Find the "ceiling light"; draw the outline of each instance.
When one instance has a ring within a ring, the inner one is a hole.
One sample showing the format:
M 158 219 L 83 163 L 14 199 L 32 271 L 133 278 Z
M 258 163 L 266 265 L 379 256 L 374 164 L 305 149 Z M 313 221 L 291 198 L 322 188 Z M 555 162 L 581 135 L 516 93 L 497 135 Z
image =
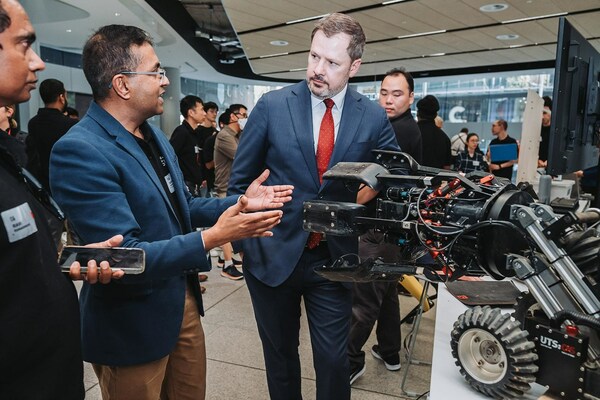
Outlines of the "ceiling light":
M 290 43 L 284 40 L 274 40 L 270 42 L 271 45 L 276 46 L 286 46 Z
M 299 23 L 319 19 L 323 17 L 330 15 L 328 14 L 324 14 L 322 15 L 321 15 L 310 17 L 294 20 L 286 22 L 287 25 Z
M 397 39 L 402 39 L 416 37 L 432 35 L 443 33 L 447 32 L 445 31 L 447 30 L 437 30 L 439 31 L 434 31 L 418 33 L 405 35 L 399 36 L 397 36 Z
M 397 3 L 402 2 L 407 0 L 388 0 L 390 1 L 385 1 L 380 4 L 384 5 L 388 5 Z
M 505 40 L 503 41 L 510 40 L 515 40 L 519 38 L 520 36 L 517 34 L 501 34 L 496 36 L 496 39 L 501 40 Z
M 114 15 L 115 17 L 119 17 L 121 14 L 119 12 L 115 12 Z
M 283 56 L 290 54 L 288 52 L 284 52 L 282 53 L 277 53 L 266 55 L 262 55 L 258 57 L 262 59 L 264 58 L 267 58 Z
M 484 5 L 480 7 L 480 11 L 489 13 L 492 12 L 497 12 L 506 10 L 509 6 L 507 4 L 501 3 L 494 3 L 490 4 Z
M 67 34 L 68 33 L 71 33 L 73 31 L 70 29 L 66 29 Z
M 502 21 L 501 23 L 505 24 L 509 24 L 511 23 L 529 21 L 533 20 L 549 18 L 562 16 L 567 15 L 568 15 L 568 12 L 563 12 L 559 13 L 551 14 L 546 15 L 536 16 L 517 19 L 512 20 Z

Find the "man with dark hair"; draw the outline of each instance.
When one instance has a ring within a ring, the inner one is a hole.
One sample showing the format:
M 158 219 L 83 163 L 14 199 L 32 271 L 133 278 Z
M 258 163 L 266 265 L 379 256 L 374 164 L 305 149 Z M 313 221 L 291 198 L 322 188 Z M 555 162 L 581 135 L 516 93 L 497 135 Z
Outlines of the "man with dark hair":
M 493 158 L 491 153 L 493 150 L 493 146 L 501 145 L 514 144 L 517 148 L 517 156 L 518 154 L 518 143 L 514 138 L 510 137 L 507 131 L 508 125 L 506 121 L 502 119 L 494 121 L 491 128 L 492 134 L 495 138 L 490 142 L 485 159 L 489 160 L 489 168 L 490 172 L 497 176 L 511 180 L 513 173 L 513 165 L 516 163 L 517 159 L 511 160 L 498 160 Z
M 205 399 L 206 353 L 200 315 L 204 313 L 197 272 L 210 269 L 207 253 L 211 248 L 230 241 L 252 236 L 272 236 L 271 230 L 280 220 L 282 211 L 252 212 L 268 208 L 278 208 L 291 199 L 291 186 L 262 186 L 270 172 L 266 170 L 249 187 L 244 195 L 218 199 L 194 198 L 187 189 L 174 152 L 163 132 L 148 123 L 147 119 L 163 112 L 163 96 L 169 81 L 154 50 L 150 36 L 138 27 L 111 25 L 100 28 L 86 43 L 83 50 L 83 70 L 95 96 L 85 117 L 54 146 L 51 158 L 51 185 L 57 201 L 63 208 L 85 243 L 113 232 L 123 232 L 123 246 L 140 248 L 145 251 L 146 268 L 143 274 L 125 276 L 119 284 L 111 283 L 103 287 L 93 287 L 84 283 L 81 293 L 83 356 L 91 363 L 98 377 L 103 400 L 168 398 Z M 200 226 L 212 226 L 202 232 L 192 229 Z
M 346 15 L 334 13 L 319 20 L 312 33 L 305 81 L 263 95 L 254 108 L 242 135 L 233 166 L 229 187 L 232 194 L 240 194 L 265 167 L 273 169 L 269 182 L 289 182 L 295 186 L 295 198 L 284 207 L 286 214 L 274 231 L 275 235 L 271 240 L 249 239 L 240 243 L 244 253 L 244 275 L 252 300 L 265 359 L 270 398 L 274 400 L 301 400 L 301 371 L 298 351 L 301 302 L 303 298 L 309 325 L 316 377 L 317 399 L 350 399 L 349 370 L 347 348 L 352 303 L 350 285 L 329 281 L 315 273 L 315 267 L 329 264 L 342 255 L 357 252 L 358 242 L 356 238 L 310 234 L 303 230 L 303 201 L 317 199 L 356 202 L 358 185 L 350 190 L 340 181 L 322 180 L 323 172 L 341 161 L 356 162 L 374 161 L 372 149 L 398 150 L 396 139 L 384 109 L 348 87 L 348 80 L 358 72 L 366 39 L 360 23 Z M 360 202 L 366 202 L 375 195 L 369 189 L 359 191 Z
M 48 209 L 59 215 L 59 210 L 55 208 L 26 175 L 26 170 L 16 163 L 11 153 L 0 142 L 0 254 L 0 399 L 81 400 L 85 397 L 80 340 L 80 326 L 77 293 L 73 285 L 57 265 L 57 253 L 49 228 L 43 216 Z M 0 67 L 8 78 L 0 80 L 0 107 L 27 101 L 37 82 L 36 73 L 44 69 L 45 65 L 32 48 L 35 33 L 26 12 L 16 0 L 0 0 Z M 113 273 L 105 261 L 98 267 L 94 261 L 88 264 L 86 279 L 90 282 L 104 282 L 123 275 L 122 271 Z M 95 244 L 99 247 L 115 246 L 120 244 L 122 237 L 116 236 L 105 242 Z M 74 263 L 70 271 L 72 279 L 82 279 L 79 263 Z M 103 341 L 114 339 L 105 337 Z
M 49 158 L 53 146 L 68 130 L 78 122 L 68 117 L 63 114 L 67 105 L 67 94 L 62 82 L 55 79 L 46 79 L 40 85 L 39 92 L 45 106 L 39 109 L 37 115 L 30 119 L 28 126 L 28 135 L 26 139 L 27 167 L 38 179 L 46 190 L 50 190 L 49 181 Z M 49 216 L 48 221 L 53 233 L 55 244 L 59 246 L 64 226 L 63 222 Z
M 62 82 L 55 79 L 46 79 L 40 84 L 39 93 L 45 106 L 39 109 L 37 115 L 32 118 L 28 124 L 28 134 L 26 141 L 28 160 L 27 168 L 37 177 L 45 188 L 49 189 L 49 159 L 51 150 L 56 141 L 66 133 L 77 122 L 63 114 L 67 105 L 67 93 Z
M 549 152 L 549 142 L 551 122 L 552 106 L 552 99 L 548 96 L 543 96 L 544 103 L 542 115 L 541 138 L 539 147 L 538 158 L 538 168 L 545 168 L 547 165 L 548 156 Z
M 423 165 L 436 168 L 450 169 L 452 164 L 450 139 L 443 130 L 436 126 L 435 119 L 440 108 L 439 103 L 436 97 L 432 95 L 427 95 L 417 102 L 417 108 L 418 126 L 422 135 L 423 145 Z
M 242 104 L 232 104 L 229 108 L 229 109 L 236 117 L 241 130 L 242 130 L 242 132 L 245 127 L 248 118 L 247 107 Z
M 219 108 L 217 104 L 213 102 L 206 102 L 204 105 L 204 110 L 206 114 L 206 117 L 197 128 L 199 141 L 198 145 L 201 149 L 201 160 L 203 168 L 203 173 L 206 183 L 203 189 L 205 197 L 210 197 L 214 186 L 215 173 L 214 170 L 214 143 L 215 138 L 210 139 L 218 132 L 217 128 L 217 121 L 216 121 Z M 208 140 L 210 149 L 206 149 Z
M 422 163 L 422 139 L 420 130 L 411 113 L 411 106 L 414 101 L 414 80 L 411 74 L 403 68 L 395 68 L 387 72 L 382 82 L 379 94 L 379 104 L 384 108 L 396 135 L 401 151 L 407 153 L 419 163 Z
M 368 339 L 377 321 L 377 342 L 371 349 L 371 354 L 383 363 L 388 370 L 396 371 L 401 368 L 400 359 L 401 341 L 400 306 L 398 296 L 398 282 L 384 282 L 356 283 L 353 286 L 353 300 L 351 326 L 349 337 L 348 353 L 350 362 L 350 385 L 365 373 L 365 354 L 362 348 Z M 414 81 L 411 74 L 403 68 L 395 68 L 387 72 L 382 82 L 379 94 L 379 104 L 386 112 L 394 131 L 401 150 L 407 153 L 421 164 L 422 155 L 422 142 L 420 130 L 412 115 L 410 108 L 414 101 Z M 359 248 L 359 256 L 364 259 L 381 257 L 385 262 L 397 262 L 400 248 L 394 244 L 385 242 L 383 234 L 374 230 L 370 230 L 360 237 Z
M 202 100 L 197 96 L 189 95 L 180 100 L 180 111 L 184 119 L 183 123 L 174 130 L 169 141 L 173 147 L 178 158 L 178 163 L 183 174 L 185 182 L 189 190 L 193 195 L 198 196 L 204 179 L 202 171 L 201 154 L 201 149 L 199 145 L 199 133 L 197 129 L 206 116 L 204 109 Z
M 237 108 L 237 112 L 231 109 L 227 109 L 222 115 L 222 119 L 225 124 L 216 137 L 214 148 L 215 190 L 217 197 L 224 198 L 227 194 L 227 188 L 229 183 L 233 162 L 237 151 L 240 138 L 241 130 L 238 117 L 240 110 L 246 108 L 242 106 Z M 221 276 L 234 280 L 238 280 L 243 279 L 243 273 L 238 270 L 234 264 L 240 262 L 233 259 L 233 248 L 230 242 L 221 246 L 223 253 L 223 258 L 218 258 L 218 266 L 222 268 Z

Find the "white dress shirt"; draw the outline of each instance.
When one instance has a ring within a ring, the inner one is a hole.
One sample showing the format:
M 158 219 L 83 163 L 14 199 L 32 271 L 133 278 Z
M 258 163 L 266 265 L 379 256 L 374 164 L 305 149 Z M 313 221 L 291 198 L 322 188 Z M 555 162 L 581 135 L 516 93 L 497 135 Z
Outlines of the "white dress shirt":
M 321 123 L 326 110 L 326 106 L 322 99 L 317 98 L 311 93 L 312 118 L 313 128 L 314 148 L 315 154 L 316 154 Z M 345 96 L 348 86 L 347 84 L 343 90 L 332 98 L 335 104 L 332 108 L 332 114 L 334 122 L 334 144 L 337 138 L 344 102 Z

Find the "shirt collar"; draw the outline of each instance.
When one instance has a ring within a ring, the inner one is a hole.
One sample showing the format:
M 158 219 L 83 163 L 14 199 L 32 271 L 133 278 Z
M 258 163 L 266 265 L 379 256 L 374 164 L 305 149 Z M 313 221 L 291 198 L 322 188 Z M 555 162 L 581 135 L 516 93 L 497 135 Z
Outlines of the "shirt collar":
M 345 97 L 348 87 L 347 83 L 344 88 L 339 93 L 332 97 L 332 99 L 335 103 L 334 108 L 338 110 L 342 110 L 343 108 Z M 317 107 L 323 104 L 323 108 L 324 106 L 323 99 L 319 99 L 311 93 L 311 106 L 313 110 Z

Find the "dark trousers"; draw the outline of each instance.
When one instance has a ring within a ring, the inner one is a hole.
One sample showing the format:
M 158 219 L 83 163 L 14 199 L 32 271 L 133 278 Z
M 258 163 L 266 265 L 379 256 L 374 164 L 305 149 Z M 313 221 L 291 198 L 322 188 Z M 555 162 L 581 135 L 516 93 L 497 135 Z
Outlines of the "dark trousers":
M 355 367 L 365 363 L 365 353 L 362 348 L 368 339 L 376 322 L 377 326 L 376 332 L 380 355 L 385 359 L 399 354 L 401 347 L 400 307 L 397 288 L 398 282 L 374 282 L 353 284 L 353 297 L 352 316 L 348 350 L 350 364 Z M 359 244 L 359 254 L 362 259 L 382 257 L 384 261 L 392 262 L 397 260 L 398 247 L 394 245 L 383 243 L 382 236 L 376 232 L 370 231 L 361 237 Z
M 252 274 L 251 269 L 247 270 L 245 276 L 252 301 L 259 333 L 263 347 L 270 398 L 274 400 L 302 400 L 300 359 L 298 352 L 301 309 L 300 305 L 303 298 L 308 321 L 316 376 L 317 400 L 350 400 L 349 367 L 347 355 L 348 336 L 351 310 L 351 291 L 340 283 L 328 281 L 315 273 L 314 268 L 329 261 L 329 254 L 326 245 L 320 245 L 317 249 L 305 251 L 292 274 L 285 282 L 276 287 L 270 287 L 257 280 Z

